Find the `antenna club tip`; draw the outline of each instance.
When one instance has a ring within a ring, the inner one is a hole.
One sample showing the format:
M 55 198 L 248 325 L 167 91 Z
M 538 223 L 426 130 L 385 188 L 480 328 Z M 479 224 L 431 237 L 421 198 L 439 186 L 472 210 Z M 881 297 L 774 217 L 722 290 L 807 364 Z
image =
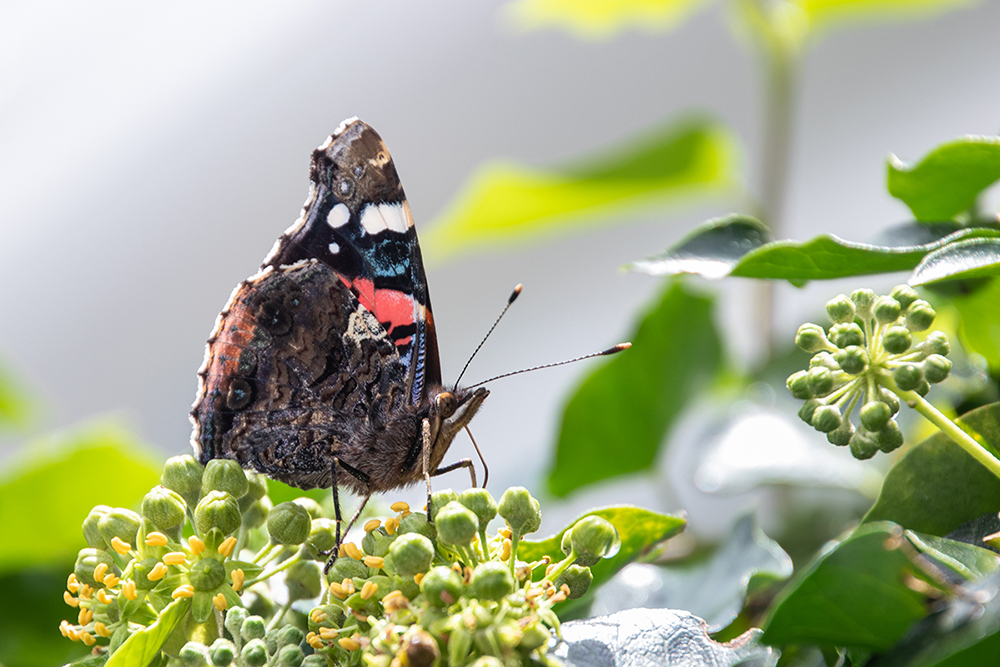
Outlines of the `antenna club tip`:
M 606 350 L 599 354 L 604 355 L 609 355 L 617 353 L 628 349 L 632 346 L 631 342 L 624 342 Z
M 508 305 L 514 302 L 514 301 L 519 295 L 523 289 L 523 285 L 519 283 L 515 287 L 512 292 L 508 300 Z

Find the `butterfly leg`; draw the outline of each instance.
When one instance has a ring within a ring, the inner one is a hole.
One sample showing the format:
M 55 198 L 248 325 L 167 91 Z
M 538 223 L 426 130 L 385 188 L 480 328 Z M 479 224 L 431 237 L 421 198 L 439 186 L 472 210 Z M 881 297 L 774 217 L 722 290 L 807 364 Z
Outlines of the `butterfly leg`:
M 477 488 L 477 483 L 475 469 L 472 461 L 470 458 L 466 458 L 446 466 L 440 467 L 431 474 L 432 477 L 437 476 L 462 468 L 468 468 L 471 479 L 471 484 L 472 488 Z
M 341 529 L 342 523 L 342 517 L 339 498 L 337 478 L 339 469 L 342 469 L 367 486 L 370 482 L 369 476 L 335 457 L 332 466 L 332 490 L 334 502 L 336 529 L 335 545 L 330 553 L 330 557 L 324 569 L 324 574 L 326 574 L 339 555 L 339 550 L 342 544 L 342 537 L 346 535 L 359 517 L 371 496 L 370 492 L 365 494 L 357 510 L 351 519 L 343 533 Z

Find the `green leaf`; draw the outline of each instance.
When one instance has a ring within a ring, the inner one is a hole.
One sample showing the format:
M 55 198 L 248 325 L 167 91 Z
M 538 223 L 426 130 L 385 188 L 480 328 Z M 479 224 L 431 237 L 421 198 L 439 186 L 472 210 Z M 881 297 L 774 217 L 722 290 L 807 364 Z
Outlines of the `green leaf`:
M 700 5 L 707 4 L 705 0 L 591 0 L 585 3 L 574 0 L 515 0 L 504 7 L 507 19 L 516 27 L 525 31 L 552 28 L 565 30 L 582 39 L 604 39 L 612 37 L 628 29 L 637 29 L 649 32 L 665 31 L 673 28 L 681 22 Z
M 0 571 L 31 565 L 72 562 L 78 550 L 86 546 L 81 529 L 82 523 L 93 506 L 100 504 L 133 508 L 158 481 L 161 467 L 132 435 L 109 421 L 86 426 L 66 435 L 42 439 L 29 445 L 27 458 L 6 467 L 8 471 L 0 480 L 0 524 L 10 539 L 0 540 Z
M 190 607 L 190 600 L 182 598 L 175 601 L 162 610 L 156 622 L 132 635 L 111 657 L 108 661 L 106 667 L 145 667 L 157 656 L 161 648 L 180 621 L 185 617 Z
M 644 204 L 658 204 L 678 198 L 715 193 L 734 184 L 736 141 L 721 124 L 705 119 L 695 119 L 658 129 L 617 149 L 564 168 L 545 170 L 507 163 L 492 163 L 480 168 L 443 217 L 424 236 L 422 245 L 428 262 L 445 257 L 469 246 L 491 246 L 534 238 L 576 225 L 586 218 L 591 225 L 601 222 L 611 224 L 628 209 Z
M 906 536 L 918 550 L 938 563 L 968 581 L 980 579 L 993 573 L 1000 567 L 1000 556 L 988 549 L 963 542 L 932 535 L 922 534 L 912 531 L 906 531 Z
M 915 164 L 904 163 L 894 156 L 890 157 L 888 165 L 888 190 L 891 195 L 903 201 L 911 210 L 918 220 L 930 221 L 951 219 L 972 207 L 980 193 L 1000 178 L 1000 137 L 971 136 L 940 145 Z
M 51 568 L 28 568 L 0 575 L 0 587 L 2 602 L 0 606 L 0 664 L 12 667 L 50 667 L 77 660 L 84 660 L 90 657 L 90 650 L 81 643 L 61 638 L 58 627 L 62 620 L 67 619 L 76 624 L 78 609 L 69 608 L 62 599 L 66 590 L 67 574 L 72 568 L 72 560 Z
M 1000 511 L 1000 481 L 943 433 L 936 433 L 915 446 L 896 462 L 887 474 L 877 501 L 864 518 L 864 522 L 890 520 L 912 530 L 943 537 L 962 524 L 987 513 Z M 958 421 L 977 432 L 986 444 L 1000 450 L 1000 404 L 991 404 L 966 413 Z
M 904 534 L 900 527 L 888 522 L 862 525 L 855 533 L 818 557 L 794 579 L 775 602 L 765 624 L 762 642 L 771 645 L 801 644 L 830 645 L 881 651 L 892 647 L 915 622 L 926 616 L 923 595 L 907 587 L 904 582 L 912 574 L 913 566 L 901 545 Z
M 916 286 L 951 280 L 965 280 L 1000 275 L 1000 239 L 992 238 L 971 238 L 952 243 L 927 255 L 915 269 L 909 283 Z
M 561 498 L 582 486 L 615 476 L 650 469 L 653 465 L 665 436 L 677 415 L 717 373 L 722 365 L 722 345 L 712 319 L 712 299 L 689 291 L 679 282 L 669 283 L 658 304 L 644 316 L 632 340 L 633 346 L 611 358 L 588 376 L 571 396 L 564 411 L 555 457 L 549 472 L 549 491 Z
M 993 372 L 1000 371 L 1000 308 L 995 307 L 1000 301 L 1000 279 L 993 279 L 970 294 L 952 297 L 952 303 L 961 316 L 960 332 L 963 348 L 980 355 L 985 359 Z
M 323 502 L 331 497 L 331 489 L 316 489 L 304 490 L 292 487 L 282 482 L 268 478 L 266 480 L 268 491 L 267 495 L 272 501 L 275 506 L 283 502 L 290 502 L 302 497 L 307 497 L 319 502 Z
M 638 558 L 653 547 L 678 534 L 685 528 L 686 521 L 681 517 L 658 513 L 636 507 L 623 505 L 593 510 L 581 516 L 555 536 L 541 541 L 522 540 L 518 548 L 517 558 L 527 562 L 538 560 L 547 555 L 556 563 L 566 558 L 561 549 L 562 535 L 571 527 L 586 516 L 594 515 L 605 519 L 615 526 L 621 540 L 621 547 L 614 556 L 602 559 L 591 567 L 593 578 L 592 591 L 609 579 L 623 567 Z M 543 576 L 544 572 L 539 572 L 539 577 Z

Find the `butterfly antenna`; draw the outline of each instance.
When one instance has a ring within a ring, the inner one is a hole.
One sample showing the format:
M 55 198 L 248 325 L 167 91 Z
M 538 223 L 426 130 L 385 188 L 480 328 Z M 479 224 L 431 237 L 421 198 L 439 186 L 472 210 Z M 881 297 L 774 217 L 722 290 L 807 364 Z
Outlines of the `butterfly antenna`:
M 506 305 L 491 327 L 470 357 L 463 368 L 455 383 L 456 387 L 458 385 L 472 361 L 480 350 L 510 307 L 522 291 L 522 284 L 518 283 L 511 294 Z
M 499 379 L 532 371 L 560 366 L 595 357 L 615 354 L 631 347 L 631 342 L 624 342 L 602 351 L 585 355 L 571 359 L 559 362 L 546 364 L 516 371 L 506 373 L 493 377 L 470 386 L 466 389 L 471 389 Z
M 488 466 L 482 453 L 476 442 L 467 424 L 465 429 L 469 436 L 480 459 L 484 469 L 484 479 L 482 487 L 485 489 L 488 483 L 489 473 Z

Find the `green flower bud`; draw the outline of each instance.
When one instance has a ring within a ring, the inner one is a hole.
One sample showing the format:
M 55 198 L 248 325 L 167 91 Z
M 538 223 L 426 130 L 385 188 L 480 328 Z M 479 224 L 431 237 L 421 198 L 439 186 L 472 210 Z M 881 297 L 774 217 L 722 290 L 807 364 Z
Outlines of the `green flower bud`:
M 248 667 L 263 667 L 267 662 L 267 655 L 266 646 L 263 640 L 258 637 L 249 641 L 243 648 L 241 652 L 241 662 Z
M 187 505 L 178 493 L 159 485 L 146 494 L 142 502 L 142 514 L 150 528 L 166 533 L 174 533 L 185 522 Z
M 448 566 L 438 566 L 428 571 L 421 581 L 420 587 L 428 603 L 434 607 L 447 607 L 455 603 L 461 596 L 463 584 L 462 577 Z
M 304 560 L 296 563 L 289 568 L 286 578 L 286 583 L 290 599 L 295 600 L 310 599 L 318 596 L 322 590 L 322 575 L 319 564 L 315 561 L 309 560 Z
M 294 502 L 283 502 L 273 508 L 267 517 L 267 529 L 272 543 L 298 545 L 305 541 L 309 535 L 311 526 L 311 520 L 307 510 Z
M 812 419 L 811 424 L 816 430 L 824 433 L 828 433 L 835 430 L 841 426 L 842 422 L 842 417 L 840 411 L 834 406 L 820 406 L 814 413 Z
M 826 303 L 826 308 L 828 316 L 833 323 L 848 323 L 854 321 L 855 313 L 855 304 L 845 295 L 841 294 Z
M 418 533 L 408 533 L 397 537 L 389 548 L 392 562 L 401 577 L 412 577 L 417 574 L 427 572 L 430 568 L 434 554 L 434 545 L 429 539 Z
M 816 367 L 809 370 L 807 376 L 807 383 L 813 395 L 822 396 L 828 395 L 834 388 L 835 382 L 833 373 L 829 369 L 822 367 Z
M 235 461 L 227 459 L 212 459 L 205 465 L 202 481 L 202 488 L 205 494 L 215 490 L 225 492 L 238 500 L 246 494 L 249 488 L 247 477 L 240 464 Z
M 307 541 L 318 553 L 323 552 L 330 552 L 335 545 L 336 537 L 336 526 L 335 521 L 324 518 L 312 519 L 310 526 L 310 532 Z
M 855 433 L 850 442 L 850 447 L 852 455 L 859 460 L 865 460 L 871 458 L 880 449 L 877 441 L 872 433 L 864 429 L 858 429 Z
M 856 375 L 864 371 L 868 364 L 869 360 L 868 355 L 865 349 L 859 346 L 848 346 L 834 354 L 835 359 L 843 370 L 849 374 Z
M 858 289 L 851 293 L 851 299 L 855 305 L 857 317 L 864 321 L 869 321 L 872 317 L 872 308 L 876 299 L 876 295 L 871 289 Z
M 876 299 L 873 308 L 873 313 L 876 319 L 879 324 L 886 325 L 896 321 L 899 317 L 902 309 L 900 303 L 895 299 L 889 296 L 881 296 Z
M 232 642 L 223 638 L 218 638 L 212 645 L 209 650 L 209 660 L 214 667 L 227 667 L 235 660 L 236 650 Z
M 540 526 L 541 513 L 538 501 L 532 497 L 525 487 L 510 487 L 503 494 L 498 504 L 498 513 L 506 522 L 512 531 L 522 536 L 536 531 Z
M 912 340 L 909 330 L 902 326 L 891 326 L 885 330 L 883 335 L 882 344 L 885 350 L 891 354 L 902 354 L 911 348 Z
M 898 301 L 904 310 L 908 308 L 915 301 L 920 298 L 914 289 L 908 285 L 898 285 L 891 291 L 890 296 Z
M 929 334 L 922 344 L 926 353 L 931 354 L 935 354 L 944 356 L 950 353 L 950 343 L 946 334 L 940 331 L 934 331 Z
M 310 516 L 310 519 L 322 518 L 323 512 L 321 505 L 313 499 L 308 497 L 299 497 L 291 501 L 304 508 Z
M 328 663 L 327 659 L 323 654 L 313 653 L 305 657 L 300 667 L 328 667 Z
M 891 409 L 886 403 L 879 401 L 868 401 L 862 408 L 860 412 L 860 418 L 861 422 L 866 429 L 873 432 L 879 430 L 888 422 L 892 415 Z
M 459 496 L 459 502 L 473 512 L 477 517 L 480 526 L 485 528 L 497 515 L 497 503 L 487 490 L 480 488 L 471 488 L 462 492 Z
M 574 564 L 570 566 L 561 574 L 553 582 L 558 589 L 565 583 L 570 590 L 568 597 L 571 599 L 577 599 L 581 597 L 588 591 L 593 579 L 593 575 L 588 567 L 583 567 Z
M 614 555 L 620 547 L 620 538 L 616 529 L 609 521 L 594 515 L 590 515 L 576 522 L 573 527 L 571 541 L 573 549 L 578 556 L 594 558 L 604 558 Z
M 879 400 L 880 400 L 889 406 L 892 415 L 896 415 L 899 411 L 901 406 L 899 399 L 895 393 L 884 388 L 879 388 Z
M 524 651 L 532 651 L 541 647 L 548 643 L 552 633 L 541 623 L 537 621 L 533 621 L 523 628 L 522 637 L 518 645 L 518 647 Z
M 809 386 L 808 379 L 808 373 L 805 371 L 799 371 L 789 376 L 786 382 L 786 386 L 794 398 L 803 399 L 813 398 L 813 393 Z
M 853 435 L 855 430 L 853 425 L 849 419 L 843 419 L 841 426 L 834 430 L 826 434 L 829 442 L 837 446 L 845 446 L 849 444 L 850 440 Z
M 824 404 L 819 399 L 808 399 L 799 410 L 798 415 L 802 420 L 811 425 L 813 416 L 816 410 Z
M 862 346 L 864 343 L 864 334 L 861 328 L 855 322 L 836 324 L 831 327 L 829 337 L 838 348 L 845 348 L 852 345 Z
M 297 646 L 303 641 L 305 636 L 303 632 L 293 625 L 287 625 L 277 630 L 277 646 L 282 647 L 290 645 Z
M 431 515 L 433 520 L 436 521 L 438 514 L 443 507 L 449 503 L 454 501 L 458 501 L 458 494 L 450 488 L 434 492 L 431 497 Z
M 180 494 L 189 506 L 195 505 L 199 499 L 202 481 L 203 468 L 191 455 L 185 455 L 169 458 L 166 463 L 161 478 L 161 485 Z
M 237 500 L 232 496 L 224 491 L 214 490 L 205 495 L 195 508 L 194 517 L 198 533 L 205 536 L 212 528 L 219 530 L 223 535 L 228 535 L 236 531 L 241 525 L 241 516 Z
M 244 622 L 248 617 L 249 613 L 245 608 L 233 606 L 226 611 L 224 626 L 234 638 L 241 638 L 240 631 Z
M 798 328 L 795 338 L 795 343 L 799 348 L 811 353 L 820 351 L 829 347 L 830 343 L 827 338 L 823 328 L 818 325 L 811 323 L 805 323 Z
M 875 439 L 881 451 L 888 453 L 893 451 L 903 444 L 904 438 L 898 425 L 895 420 L 889 420 L 875 435 Z
M 247 495 L 255 500 L 259 500 L 266 495 L 268 490 L 267 479 L 264 475 L 254 472 L 245 471 L 248 484 Z
M 396 532 L 397 536 L 408 533 L 418 533 L 434 541 L 437 536 L 437 531 L 434 525 L 427 520 L 426 514 L 419 512 L 414 512 L 402 518 Z M 440 509 L 443 505 L 439 506 L 435 505 L 436 509 Z
M 929 303 L 923 300 L 918 299 L 912 303 L 906 311 L 906 325 L 909 330 L 919 332 L 928 329 L 932 324 L 936 316 L 936 313 Z
M 473 662 L 471 663 L 469 667 L 504 667 L 504 663 L 499 659 L 493 656 L 485 655 L 478 658 Z
M 115 508 L 101 517 L 98 522 L 98 528 L 110 549 L 113 538 L 117 537 L 122 541 L 134 547 L 136 546 L 136 538 L 141 522 L 140 516 L 133 511 L 121 508 Z
M 923 381 L 923 374 L 919 365 L 911 363 L 903 363 L 893 371 L 893 378 L 896 384 L 901 390 L 906 391 L 917 389 Z
M 93 548 L 102 549 L 106 547 L 106 543 L 99 529 L 99 521 L 103 516 L 112 511 L 111 507 L 104 505 L 98 505 L 92 509 L 84 521 L 82 525 L 83 532 L 88 546 Z
M 343 557 L 336 560 L 327 574 L 327 581 L 331 583 L 340 583 L 346 578 L 354 579 L 357 578 L 366 579 L 369 574 L 369 569 L 362 561 L 358 561 L 351 558 Z
M 386 552 L 380 553 L 374 553 L 382 537 L 390 537 L 383 527 L 367 532 L 362 540 L 361 547 L 362 551 L 367 555 L 384 556 Z M 388 550 L 388 543 L 384 547 Z
M 930 385 L 925 378 L 920 384 L 914 391 L 922 397 L 926 396 L 930 389 Z
M 346 617 L 346 614 L 343 608 L 337 605 L 331 604 L 315 608 L 307 615 L 309 631 L 318 633 L 322 627 L 333 628 L 340 628 Z M 322 613 L 318 615 L 322 620 L 317 624 L 314 613 L 317 609 Z
M 94 587 L 103 587 L 103 582 L 97 582 L 94 578 L 94 571 L 97 566 L 102 563 L 106 564 L 109 573 L 115 572 L 115 565 L 112 557 L 107 551 L 91 548 L 87 548 L 80 550 L 73 570 L 77 577 L 80 581 Z
M 831 353 L 824 351 L 816 354 L 810 359 L 809 368 L 824 367 L 832 371 L 839 370 L 839 366 Z
M 945 357 L 936 354 L 932 354 L 925 359 L 923 363 L 924 377 L 930 383 L 937 383 L 942 381 L 948 377 L 952 368 L 952 362 Z
M 181 663 L 187 667 L 206 667 L 208 663 L 208 658 L 206 654 L 206 647 L 199 642 L 191 641 L 184 645 L 180 650 L 178 656 Z
M 504 597 L 513 591 L 514 581 L 507 564 L 497 561 L 488 561 L 478 565 L 474 570 L 470 582 L 470 591 L 472 596 L 482 600 L 500 601 Z
M 263 525 L 269 513 L 273 506 L 269 498 L 266 497 L 250 503 L 244 512 L 243 522 L 244 526 L 250 529 L 258 528 Z M 248 498 L 249 494 L 243 498 Z
M 451 501 L 436 514 L 435 523 L 438 533 L 438 538 L 441 543 L 448 545 L 465 546 L 471 543 L 479 528 L 478 519 L 474 513 L 457 501 Z
M 279 628 L 271 628 L 265 634 L 264 641 L 266 650 L 269 656 L 275 655 L 279 648 L 278 641 L 278 636 Z
M 304 660 L 304 653 L 298 645 L 286 645 L 279 650 L 277 660 L 277 664 L 286 667 L 300 667 Z
M 189 576 L 192 585 L 196 591 L 212 591 L 218 587 L 225 581 L 226 575 L 225 568 L 222 563 L 215 559 L 210 557 L 206 557 L 199 560 L 191 565 Z
M 266 626 L 263 618 L 259 616 L 254 615 L 246 618 L 243 623 L 240 629 L 240 635 L 245 640 L 263 639 L 266 633 Z
M 424 630 L 415 627 L 403 638 L 402 651 L 406 658 L 403 663 L 411 667 L 431 667 L 440 656 L 440 652 L 437 643 L 432 635 Z

